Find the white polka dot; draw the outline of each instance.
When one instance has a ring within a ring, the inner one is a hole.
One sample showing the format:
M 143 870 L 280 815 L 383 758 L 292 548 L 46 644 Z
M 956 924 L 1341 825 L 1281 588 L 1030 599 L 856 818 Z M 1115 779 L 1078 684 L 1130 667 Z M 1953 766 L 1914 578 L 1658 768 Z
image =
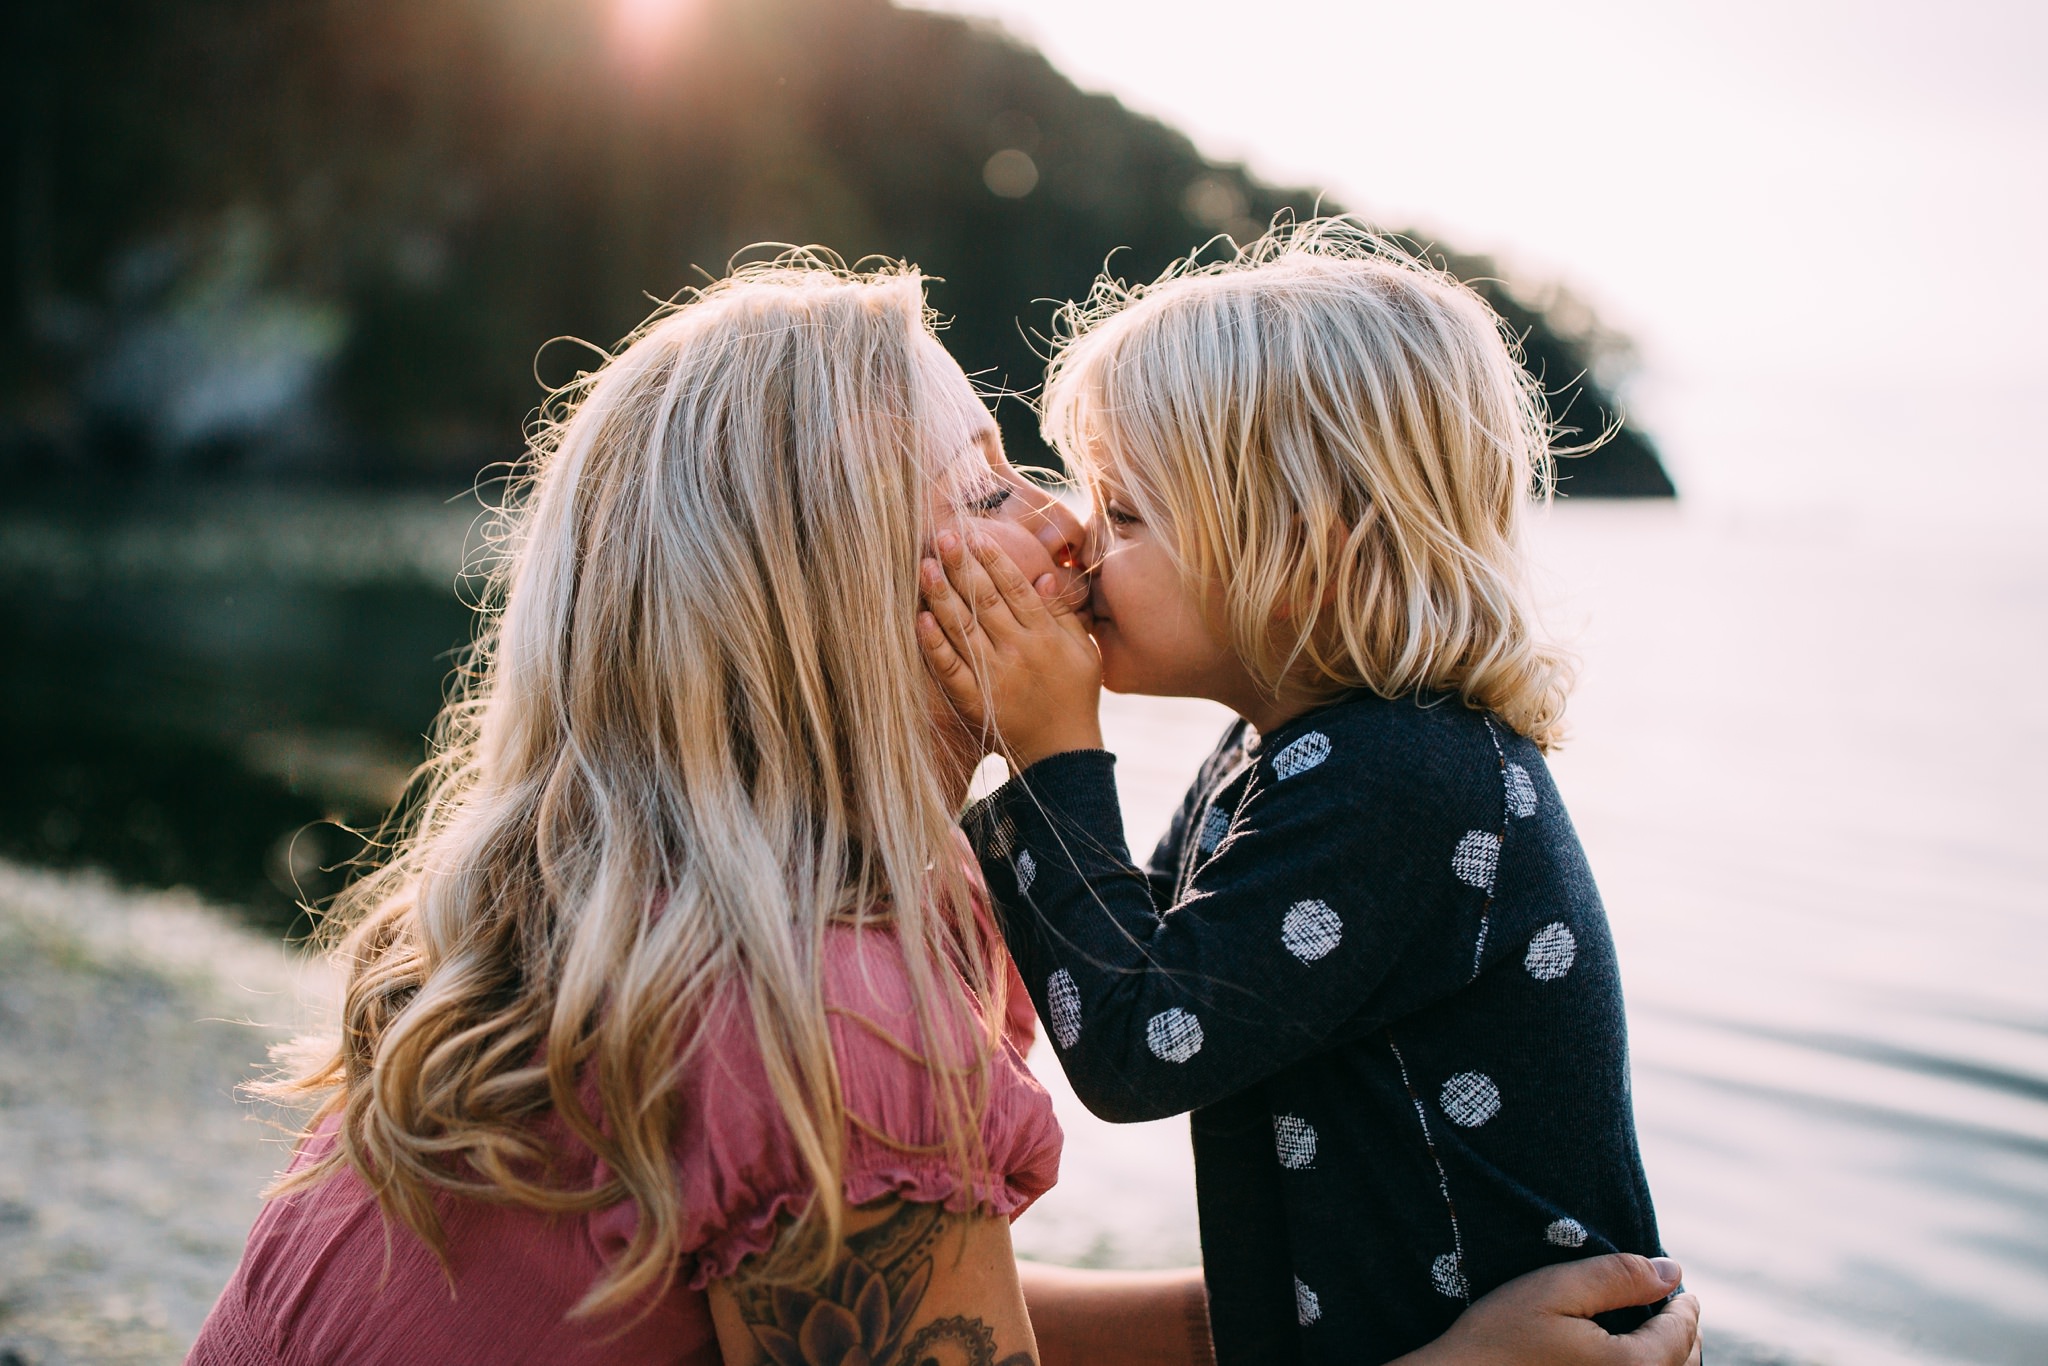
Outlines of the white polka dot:
M 1304 1284 L 1300 1284 L 1300 1275 L 1294 1278 L 1294 1320 L 1305 1328 L 1323 1317 L 1323 1301 L 1315 1297 L 1315 1291 Z
M 1081 1000 L 1077 985 L 1068 970 L 1062 968 L 1055 971 L 1047 981 L 1047 990 L 1049 1023 L 1055 1040 L 1061 1048 L 1071 1048 L 1080 1036 L 1082 1025 Z
M 1342 921 L 1326 903 L 1314 899 L 1298 902 L 1289 910 L 1283 922 L 1282 937 L 1284 946 L 1302 962 L 1307 963 L 1323 958 L 1339 945 L 1343 930 Z
M 1314 1323 L 1322 1316 L 1319 1299 L 1315 1292 L 1300 1280 L 1298 1276 L 1294 1279 L 1298 1325 L 1304 1327 Z
M 1576 943 L 1571 930 L 1562 922 L 1553 922 L 1537 932 L 1530 942 L 1523 964 L 1531 976 L 1541 981 L 1552 981 L 1564 977 L 1575 963 Z
M 1508 763 L 1506 770 L 1507 807 L 1511 814 L 1518 818 L 1527 818 L 1537 811 L 1538 799 L 1533 782 L 1525 768 L 1518 764 Z
M 1447 1117 L 1460 1127 L 1473 1128 L 1481 1126 L 1494 1118 L 1502 1105 L 1499 1090 L 1491 1078 L 1481 1072 L 1465 1072 L 1455 1075 L 1445 1082 L 1440 1093 L 1440 1105 Z
M 1322 732 L 1311 732 L 1290 743 L 1275 754 L 1271 762 L 1277 779 L 1285 780 L 1315 767 L 1325 761 L 1331 752 L 1331 741 Z
M 1436 1290 L 1441 1294 L 1451 1298 L 1462 1300 L 1469 1298 L 1469 1289 L 1457 1252 L 1442 1254 L 1434 1259 L 1431 1266 L 1431 1279 Z
M 1292 1115 L 1278 1115 L 1273 1118 L 1277 1157 L 1282 1166 L 1296 1171 L 1312 1167 L 1317 1150 L 1318 1136 L 1316 1131 L 1305 1119 Z
M 1028 849 L 1019 851 L 1014 861 L 1014 868 L 1019 894 L 1027 893 L 1036 876 L 1036 861 Z
M 1459 880 L 1488 893 L 1492 891 L 1501 845 L 1500 835 L 1483 831 L 1470 831 L 1461 838 L 1452 858 L 1452 870 Z
M 1175 1007 L 1155 1015 L 1147 1022 L 1146 1033 L 1148 1047 L 1161 1060 L 1177 1063 L 1184 1062 L 1196 1055 L 1203 1045 L 1203 1029 L 1197 1017 L 1181 1008 Z
M 1555 1246 L 1566 1248 L 1575 1248 L 1583 1246 L 1587 1238 L 1587 1231 L 1578 1221 L 1566 1217 L 1552 1223 L 1545 1229 L 1545 1240 Z
M 1198 840 L 1198 850 L 1204 854 L 1214 853 L 1229 832 L 1231 814 L 1220 808 L 1212 808 L 1205 814 Z

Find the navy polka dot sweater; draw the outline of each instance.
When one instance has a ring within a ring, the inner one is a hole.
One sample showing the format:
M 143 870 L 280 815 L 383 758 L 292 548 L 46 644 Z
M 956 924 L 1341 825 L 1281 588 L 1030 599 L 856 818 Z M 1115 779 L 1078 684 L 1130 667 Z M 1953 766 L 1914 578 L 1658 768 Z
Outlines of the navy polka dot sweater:
M 1612 942 L 1587 862 L 1537 749 L 1505 725 L 1450 698 L 1389 701 L 1364 693 L 1309 713 L 1259 739 L 1239 722 L 1207 761 L 1145 872 L 1128 857 L 1110 754 L 1085 750 L 1044 759 L 968 812 L 965 822 L 1017 962 L 1077 1094 L 1101 1117 L 1131 1122 L 1191 1111 L 1202 1241 L 1218 1360 L 1224 1366 L 1388 1361 L 1437 1337 L 1473 1298 L 1527 1270 L 1600 1252 L 1661 1250 L 1632 1120 L 1621 991 Z M 1619 1331 L 1642 1321 L 1638 1311 L 1602 1322 Z

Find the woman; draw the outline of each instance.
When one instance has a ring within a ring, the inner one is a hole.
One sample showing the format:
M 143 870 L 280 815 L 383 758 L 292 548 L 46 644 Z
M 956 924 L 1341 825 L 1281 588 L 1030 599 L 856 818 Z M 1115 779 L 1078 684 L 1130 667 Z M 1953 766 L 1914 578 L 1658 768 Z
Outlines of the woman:
M 448 709 L 433 779 L 391 862 L 345 894 L 341 1035 L 278 1089 L 319 1106 L 190 1359 L 200 1363 L 529 1361 L 850 1363 L 1200 1360 L 1205 1347 L 1194 1273 L 1090 1281 L 1077 1272 L 1019 1278 L 1007 1223 L 1055 1179 L 1059 1131 L 1004 1022 L 1029 1011 L 981 917 L 954 824 L 980 744 L 937 699 L 912 634 L 920 553 L 936 530 L 978 519 L 1022 560 L 1073 575 L 1073 522 L 1007 466 L 974 390 L 929 332 L 919 278 L 905 270 L 858 276 L 799 254 L 742 271 L 659 316 L 563 400 L 505 542 L 497 607 L 467 697 Z M 1654 1270 L 1620 1261 L 1480 1305 L 1438 1347 L 1443 1363 L 1515 1360 L 1681 1362 L 1690 1342 L 1689 1308 L 1614 1346 L 1576 1315 L 1663 1294 Z

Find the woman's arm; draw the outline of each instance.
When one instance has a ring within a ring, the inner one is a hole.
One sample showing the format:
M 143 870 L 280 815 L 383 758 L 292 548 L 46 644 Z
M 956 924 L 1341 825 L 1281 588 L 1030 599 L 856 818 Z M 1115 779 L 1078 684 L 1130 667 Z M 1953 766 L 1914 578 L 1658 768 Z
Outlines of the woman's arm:
M 1678 1285 L 1680 1273 L 1675 1262 L 1614 1254 L 1530 1272 L 1480 1299 L 1437 1341 L 1400 1359 L 1392 1366 L 1700 1366 L 1699 1304 L 1691 1294 L 1680 1294 L 1640 1328 L 1624 1336 L 1611 1336 L 1591 1320 L 1592 1315 L 1662 1300 Z M 1092 1271 L 1021 1263 L 1018 1270 L 1045 1366 L 1214 1366 L 1199 1268 L 1146 1272 Z
M 938 1206 L 889 1199 L 852 1211 L 844 1244 L 825 1273 L 797 1284 L 764 1277 L 760 1258 L 749 1258 L 730 1279 L 712 1285 L 709 1300 L 725 1366 L 838 1366 L 856 1362 L 882 1366 L 906 1366 L 933 1360 L 1031 1366 L 1039 1360 L 1010 1242 L 1008 1219 L 977 1214 L 955 1215 Z
M 1038 1343 L 1041 1366 L 1215 1366 L 1207 1315 L 1207 1298 L 1200 1268 L 1141 1271 L 1086 1270 L 1023 1262 L 1017 1268 Z

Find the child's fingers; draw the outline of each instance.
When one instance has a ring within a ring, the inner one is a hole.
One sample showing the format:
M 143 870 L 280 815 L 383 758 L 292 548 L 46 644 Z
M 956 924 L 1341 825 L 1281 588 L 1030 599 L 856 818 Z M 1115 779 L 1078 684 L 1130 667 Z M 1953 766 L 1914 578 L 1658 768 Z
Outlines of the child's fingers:
M 915 626 L 917 638 L 929 670 L 956 708 L 973 723 L 980 723 L 981 693 L 972 670 L 954 647 L 935 615 L 928 610 L 918 614 Z
M 991 636 L 1012 637 L 1017 625 L 1010 603 L 983 560 L 980 544 L 971 545 L 952 532 L 941 532 L 934 541 L 954 595 L 964 603 L 979 628 Z
M 1033 586 L 1042 603 L 1049 622 L 1056 629 L 1062 631 L 1075 643 L 1085 645 L 1089 650 L 1094 648 L 1088 625 L 1079 615 L 1078 606 L 1072 594 L 1064 592 L 1056 575 L 1048 573 L 1040 576 Z
M 978 628 L 976 615 L 951 585 L 946 568 L 939 560 L 926 559 L 920 565 L 920 584 L 927 607 L 955 652 L 964 660 L 983 653 L 970 643 Z
M 1043 624 L 1048 617 L 1044 601 L 1007 553 L 990 538 L 976 534 L 970 541 L 970 548 L 1013 618 L 1027 628 Z
M 1032 586 L 1047 613 L 1052 616 L 1074 613 L 1083 597 L 1073 589 L 1063 587 L 1057 575 L 1050 573 L 1043 573 L 1034 580 Z
M 1085 583 L 1076 588 L 1062 584 L 1057 574 L 1047 573 L 1039 576 L 1033 586 L 1045 612 L 1053 624 L 1077 640 L 1091 640 L 1088 622 L 1082 619 L 1082 608 L 1088 603 L 1089 594 Z

